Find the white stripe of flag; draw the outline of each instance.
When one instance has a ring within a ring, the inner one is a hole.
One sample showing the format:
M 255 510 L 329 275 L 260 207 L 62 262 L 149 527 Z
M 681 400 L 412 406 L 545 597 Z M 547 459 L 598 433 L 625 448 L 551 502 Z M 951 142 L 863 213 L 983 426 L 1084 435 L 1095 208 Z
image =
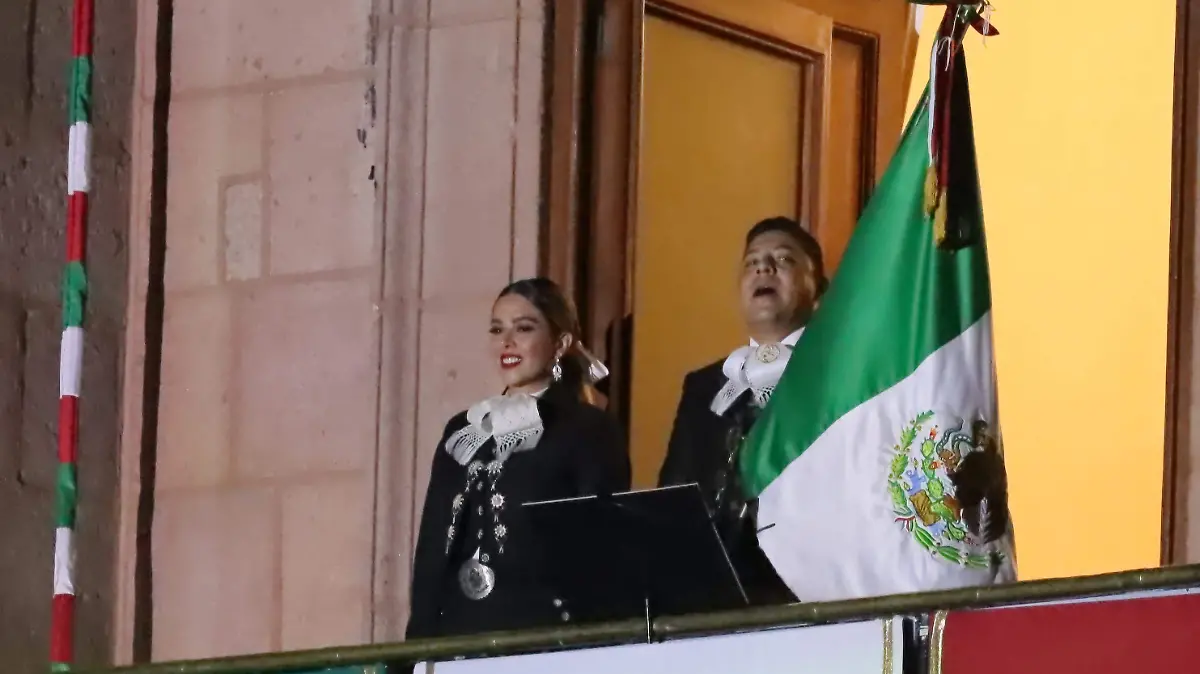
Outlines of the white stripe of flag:
M 79 327 L 66 327 L 62 335 L 60 357 L 60 396 L 71 396 L 78 397 L 81 389 L 81 372 L 84 337 L 84 330 Z
M 77 192 L 88 192 L 90 188 L 90 167 L 91 152 L 90 143 L 90 123 L 81 121 L 71 125 L 69 133 L 67 179 L 68 194 L 73 194 Z
M 73 579 L 75 559 L 73 541 L 73 533 L 71 529 L 66 527 L 58 527 L 56 531 L 56 535 L 54 555 L 54 595 L 75 595 Z

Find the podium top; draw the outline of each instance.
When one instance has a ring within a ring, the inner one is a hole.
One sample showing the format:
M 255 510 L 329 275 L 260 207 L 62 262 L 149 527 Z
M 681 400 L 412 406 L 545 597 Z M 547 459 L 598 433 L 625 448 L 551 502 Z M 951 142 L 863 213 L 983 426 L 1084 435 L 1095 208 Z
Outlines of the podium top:
M 592 621 L 675 615 L 743 607 L 748 603 L 742 585 L 706 509 L 700 489 L 695 483 L 656 489 L 522 504 L 529 522 L 541 538 L 547 581 L 559 590 L 575 620 Z

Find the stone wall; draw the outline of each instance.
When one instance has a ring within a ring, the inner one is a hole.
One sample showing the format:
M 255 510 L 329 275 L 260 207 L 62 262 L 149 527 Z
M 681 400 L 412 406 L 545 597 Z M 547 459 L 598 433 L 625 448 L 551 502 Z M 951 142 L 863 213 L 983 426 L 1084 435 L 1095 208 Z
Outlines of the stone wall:
M 535 271 L 540 183 L 543 9 L 541 0 L 175 0 L 169 125 L 164 318 L 152 553 L 153 659 L 178 659 L 399 639 L 405 623 L 411 545 L 433 447 L 448 416 L 495 389 L 483 350 L 489 303 L 504 282 Z M 117 658 L 131 658 L 133 534 L 140 440 L 132 430 L 141 413 L 140 367 L 133 361 L 125 369 L 120 597 Z M 133 215 L 133 286 L 143 288 L 149 213 Z M 144 63 L 155 47 L 151 24 L 144 15 L 136 45 Z M 137 361 L 140 334 L 130 333 L 126 344 Z M 144 162 L 150 145 L 135 141 L 135 155 Z M 144 189 L 149 174 L 139 170 L 133 192 Z
M 57 429 L 59 345 L 61 329 L 59 285 L 65 257 L 66 89 L 71 49 L 71 0 L 0 1 L 0 648 L 5 673 L 46 672 L 48 660 L 53 546 L 53 503 Z M 135 9 L 132 3 L 99 2 L 96 13 L 94 122 L 90 227 L 87 244 L 90 287 L 80 415 L 79 480 L 76 652 L 79 662 L 95 664 L 109 661 L 111 649 L 115 504 L 117 472 L 119 369 L 126 300 L 126 253 L 129 198 L 129 122 L 134 65 Z

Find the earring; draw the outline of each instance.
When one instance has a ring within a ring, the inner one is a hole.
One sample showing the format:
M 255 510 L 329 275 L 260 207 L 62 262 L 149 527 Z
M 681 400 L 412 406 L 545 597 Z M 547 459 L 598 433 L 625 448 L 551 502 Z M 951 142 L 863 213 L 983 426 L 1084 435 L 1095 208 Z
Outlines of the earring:
M 557 355 L 551 369 L 551 373 L 552 379 L 556 382 L 561 381 L 563 373 L 560 359 Z

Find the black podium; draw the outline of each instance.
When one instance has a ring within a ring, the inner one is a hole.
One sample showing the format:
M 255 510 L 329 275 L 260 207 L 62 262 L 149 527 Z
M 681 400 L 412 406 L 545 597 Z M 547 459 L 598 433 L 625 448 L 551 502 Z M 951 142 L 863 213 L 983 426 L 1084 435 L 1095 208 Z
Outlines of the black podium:
M 648 490 L 523 504 L 526 516 L 542 543 L 545 581 L 559 591 L 574 622 L 645 618 L 648 622 L 657 616 L 739 608 L 747 605 L 746 594 L 708 514 L 697 484 Z

